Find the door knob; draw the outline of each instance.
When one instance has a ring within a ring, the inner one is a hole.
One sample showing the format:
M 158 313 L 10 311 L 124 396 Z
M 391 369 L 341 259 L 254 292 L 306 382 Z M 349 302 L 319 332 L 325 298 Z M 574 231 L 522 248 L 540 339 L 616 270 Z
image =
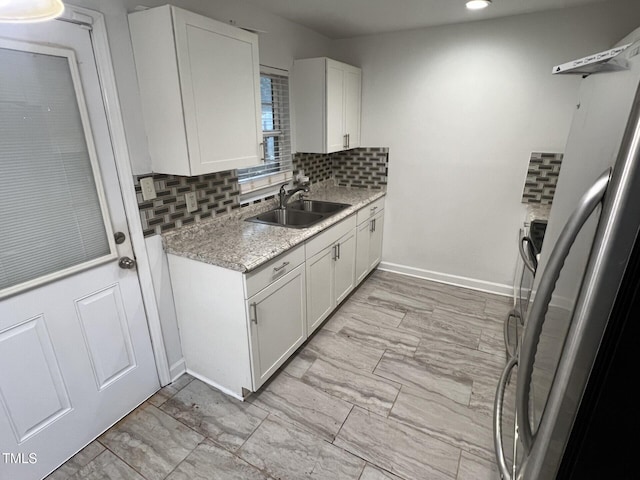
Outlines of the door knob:
M 126 257 L 121 257 L 118 262 L 118 266 L 123 269 L 134 269 L 136 265 L 136 261 L 135 260 L 125 256 Z

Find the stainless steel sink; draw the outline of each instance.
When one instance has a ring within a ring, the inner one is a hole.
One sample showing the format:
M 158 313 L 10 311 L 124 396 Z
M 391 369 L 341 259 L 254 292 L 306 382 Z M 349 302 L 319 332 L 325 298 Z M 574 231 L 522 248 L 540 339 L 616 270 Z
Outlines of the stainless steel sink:
M 246 221 L 293 228 L 307 228 L 325 219 L 350 206 L 346 204 L 313 200 L 298 200 L 290 204 L 285 208 L 277 208 L 246 219 Z
M 333 214 L 351 206 L 347 204 L 313 200 L 298 200 L 288 204 L 287 208 L 295 210 L 299 210 L 312 212 L 326 214 Z
M 283 209 L 277 208 L 277 209 L 269 211 L 248 219 L 246 220 L 253 222 L 284 226 L 294 228 L 305 228 L 321 221 L 326 217 L 322 214 L 289 209 Z

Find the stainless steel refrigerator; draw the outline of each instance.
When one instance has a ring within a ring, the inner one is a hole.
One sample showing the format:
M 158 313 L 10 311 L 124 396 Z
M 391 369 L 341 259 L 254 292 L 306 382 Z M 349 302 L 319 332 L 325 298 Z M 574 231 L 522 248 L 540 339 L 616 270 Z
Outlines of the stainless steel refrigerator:
M 583 79 L 550 215 L 533 290 L 533 300 L 526 316 L 523 337 L 516 356 L 510 359 L 498 385 L 494 411 L 494 431 L 497 461 L 502 477 L 535 480 L 560 478 L 579 466 L 578 458 L 584 459 L 586 430 L 582 422 L 592 422 L 607 379 L 608 362 L 612 362 L 621 341 L 615 335 L 624 335 L 622 325 L 629 314 L 630 296 L 639 280 L 633 277 L 634 249 L 640 227 L 640 40 L 637 30 L 630 38 L 632 44 L 617 57 L 615 67 L 606 68 Z M 508 422 L 516 424 L 516 431 L 506 432 Z M 619 463 L 621 458 L 609 460 Z

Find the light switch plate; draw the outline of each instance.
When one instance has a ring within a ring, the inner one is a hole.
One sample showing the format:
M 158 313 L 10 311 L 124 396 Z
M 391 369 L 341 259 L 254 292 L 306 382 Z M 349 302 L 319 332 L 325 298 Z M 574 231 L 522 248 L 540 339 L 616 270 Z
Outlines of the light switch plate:
M 186 207 L 188 212 L 193 212 L 197 210 L 198 208 L 196 196 L 196 192 L 187 192 L 185 195 Z
M 140 184 L 142 192 L 142 196 L 144 201 L 151 200 L 157 198 L 157 196 L 154 184 L 153 177 L 146 177 L 141 179 L 140 180 Z

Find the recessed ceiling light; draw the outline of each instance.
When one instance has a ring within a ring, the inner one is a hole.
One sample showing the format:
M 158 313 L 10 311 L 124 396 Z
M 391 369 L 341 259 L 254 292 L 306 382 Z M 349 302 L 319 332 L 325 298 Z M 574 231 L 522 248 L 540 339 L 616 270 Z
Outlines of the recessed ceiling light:
M 466 7 L 471 10 L 478 10 L 483 9 L 487 7 L 491 4 L 491 0 L 468 0 L 466 4 Z
M 0 22 L 20 23 L 27 22 L 35 22 L 53 19 L 61 15 L 64 10 L 64 6 L 61 0 L 0 0 Z

